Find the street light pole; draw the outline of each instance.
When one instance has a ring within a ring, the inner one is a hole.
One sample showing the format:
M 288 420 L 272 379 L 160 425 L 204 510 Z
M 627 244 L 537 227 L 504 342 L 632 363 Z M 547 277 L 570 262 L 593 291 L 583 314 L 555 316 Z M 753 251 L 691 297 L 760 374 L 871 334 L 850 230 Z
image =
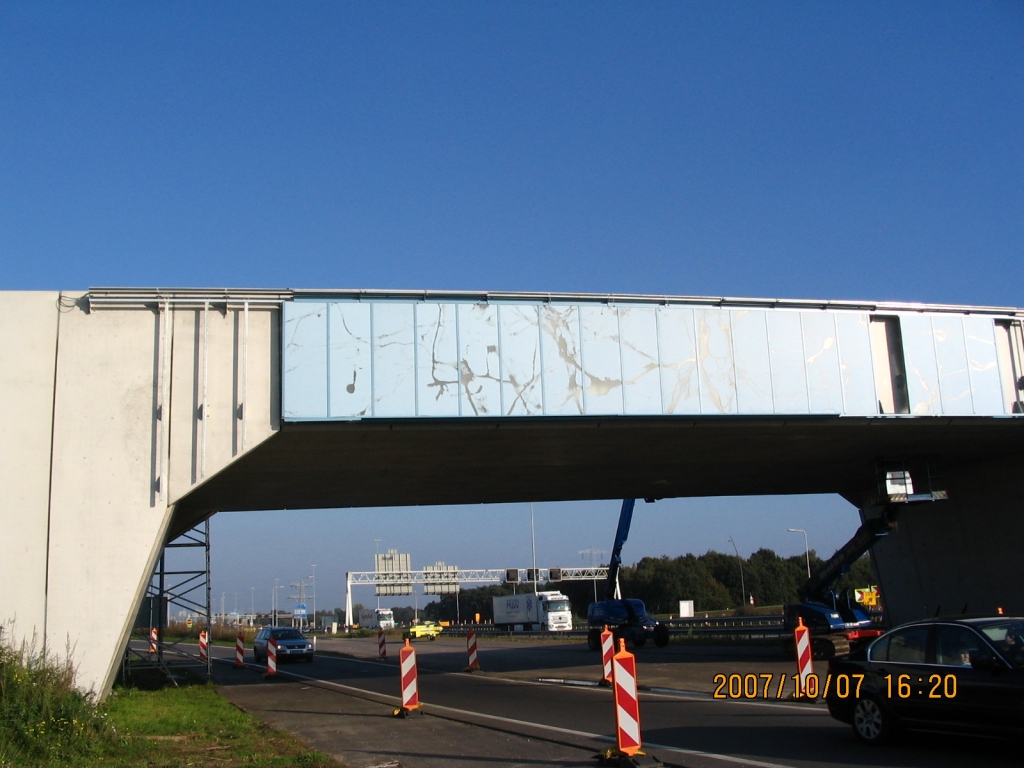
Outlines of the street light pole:
M 803 533 L 805 541 L 805 556 L 806 560 L 808 580 L 811 576 L 811 571 L 809 563 L 809 555 L 808 540 L 806 531 L 802 529 L 788 528 L 787 530 L 790 532 L 798 532 Z
M 731 535 L 728 540 L 733 546 L 740 565 L 741 583 L 741 607 L 746 606 L 747 596 L 745 588 L 742 559 L 739 554 L 738 549 Z
M 313 617 L 312 628 L 315 632 L 317 620 L 316 605 L 316 591 L 315 572 L 316 564 L 312 564 L 313 575 L 310 577 L 313 583 Z
M 375 546 L 376 555 L 375 560 L 375 572 L 379 571 L 378 563 L 379 561 L 379 543 L 382 541 L 379 539 L 373 539 Z M 375 589 L 377 601 L 377 609 L 380 610 L 380 602 L 379 585 L 375 585 Z

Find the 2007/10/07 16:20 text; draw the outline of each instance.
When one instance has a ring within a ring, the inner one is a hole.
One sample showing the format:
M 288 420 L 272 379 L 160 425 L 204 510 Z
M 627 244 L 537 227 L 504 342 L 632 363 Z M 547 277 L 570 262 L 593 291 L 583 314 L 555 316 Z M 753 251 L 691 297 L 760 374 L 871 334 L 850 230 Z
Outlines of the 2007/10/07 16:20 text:
M 792 678 L 794 698 L 815 698 L 827 696 L 834 685 L 834 694 L 839 698 L 859 698 L 865 674 L 827 674 L 823 686 L 818 675 L 813 673 L 807 676 L 802 687 L 799 674 L 788 675 L 780 674 L 776 687 L 775 681 L 776 673 L 746 674 L 729 674 L 719 673 L 714 675 L 713 682 L 716 686 L 712 697 L 718 699 L 782 699 L 785 694 L 788 681 Z M 918 691 L 918 695 L 933 699 L 955 698 L 957 691 L 956 675 L 952 674 L 933 674 L 927 677 L 927 685 Z M 912 698 L 911 675 L 902 674 L 897 676 L 889 675 L 882 676 L 887 683 L 886 694 L 889 698 Z M 925 679 L 919 677 L 918 682 L 924 685 Z

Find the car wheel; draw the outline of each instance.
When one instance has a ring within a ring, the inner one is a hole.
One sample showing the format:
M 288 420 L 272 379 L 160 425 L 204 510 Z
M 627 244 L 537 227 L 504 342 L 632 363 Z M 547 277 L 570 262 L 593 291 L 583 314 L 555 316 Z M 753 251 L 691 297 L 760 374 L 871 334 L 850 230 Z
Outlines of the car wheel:
M 600 631 L 596 629 L 592 629 L 588 632 L 587 641 L 589 650 L 596 651 L 600 649 Z
M 660 648 L 666 647 L 669 642 L 669 630 L 667 626 L 662 624 L 660 624 L 655 627 L 654 636 L 655 645 Z
M 874 744 L 883 744 L 891 738 L 895 730 L 891 715 L 887 713 L 876 699 L 866 696 L 858 700 L 854 708 L 852 727 L 857 738 L 865 743 Z

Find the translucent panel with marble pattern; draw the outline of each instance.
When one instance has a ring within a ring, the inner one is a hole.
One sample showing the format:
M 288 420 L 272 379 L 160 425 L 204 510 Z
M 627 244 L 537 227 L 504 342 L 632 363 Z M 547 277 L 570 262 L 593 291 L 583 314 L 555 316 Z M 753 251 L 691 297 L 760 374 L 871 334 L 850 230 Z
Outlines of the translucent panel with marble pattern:
M 374 394 L 373 415 L 379 417 L 410 417 L 415 415 L 415 333 L 413 303 L 373 303 L 373 328 Z
M 501 416 L 501 377 L 499 351 L 498 311 L 496 306 L 489 304 L 459 304 L 458 308 L 459 324 L 462 416 Z
M 974 413 L 970 376 L 968 367 L 966 337 L 964 333 L 962 317 L 954 315 L 936 315 L 931 318 L 933 330 L 943 415 L 970 415 Z
M 657 308 L 659 331 L 664 414 L 700 414 L 700 390 L 693 311 L 688 308 L 676 306 L 666 306 Z
M 878 409 L 871 353 L 869 330 L 869 317 L 866 313 L 838 312 L 835 316 L 842 390 L 844 401 L 844 413 L 851 415 L 877 415 Z
M 579 307 L 570 305 L 546 305 L 541 307 L 541 355 L 543 363 L 544 411 L 546 415 L 579 415 L 583 413 L 582 372 L 579 335 Z
M 843 407 L 842 391 L 834 317 L 833 313 L 823 312 L 801 312 L 807 379 L 809 408 L 811 413 L 832 414 L 842 413 Z
M 697 358 L 700 375 L 700 406 L 702 414 L 725 414 L 737 412 L 736 391 L 731 318 L 729 310 L 713 309 L 694 309 L 694 317 L 697 345 Z
M 809 412 L 809 407 L 801 319 L 800 313 L 778 310 L 767 312 L 766 321 L 768 336 L 775 412 L 783 414 L 800 414 Z
M 426 416 L 449 417 L 459 415 L 458 356 L 456 326 L 456 304 L 425 303 L 416 305 L 417 415 Z
M 963 321 L 966 338 L 975 415 L 1000 415 L 1006 412 L 999 375 L 994 332 L 994 322 L 990 317 L 966 316 Z
M 283 393 L 282 412 L 285 419 L 327 418 L 327 317 L 326 304 L 319 302 L 288 302 L 284 304 L 283 321 Z
M 584 392 L 584 410 L 589 415 L 618 415 L 623 413 L 621 358 L 619 339 L 618 314 L 615 307 L 604 305 L 584 305 L 579 308 L 581 333 Z
M 774 409 L 765 312 L 761 310 L 744 310 L 731 311 L 735 363 L 738 412 L 745 414 L 763 414 L 772 413 Z
M 931 319 L 928 315 L 900 313 L 899 317 L 906 369 L 908 393 L 911 413 L 917 415 L 941 415 L 942 408 Z
M 623 387 L 624 413 L 632 415 L 662 414 L 661 372 L 658 345 L 657 309 L 653 307 L 620 305 L 618 309 Z
M 346 303 L 334 302 L 327 305 L 329 328 L 330 403 L 329 416 L 333 418 L 359 418 L 369 415 L 372 400 L 370 305 L 363 303 Z
M 543 411 L 543 401 L 540 350 L 539 307 L 534 305 L 502 305 L 497 306 L 499 319 L 503 412 L 506 416 L 520 416 L 541 415 Z

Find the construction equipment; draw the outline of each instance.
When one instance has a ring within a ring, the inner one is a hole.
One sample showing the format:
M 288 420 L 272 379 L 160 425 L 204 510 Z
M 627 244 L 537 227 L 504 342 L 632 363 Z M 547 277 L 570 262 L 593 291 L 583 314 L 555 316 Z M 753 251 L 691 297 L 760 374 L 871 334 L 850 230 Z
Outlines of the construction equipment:
M 932 489 L 934 478 L 927 462 L 915 464 L 914 470 L 928 491 L 915 494 L 910 465 L 906 462 L 880 462 L 878 466 L 880 493 L 873 506 L 882 508 L 880 515 L 865 520 L 852 537 L 818 568 L 798 591 L 801 602 L 784 606 L 784 625 L 787 635 L 784 644 L 788 654 L 794 650 L 792 634 L 801 619 L 810 630 L 814 658 L 825 659 L 844 654 L 882 634 L 865 611 L 855 603 L 849 591 L 839 594 L 833 588 L 840 577 L 881 538 L 895 528 L 901 509 L 906 506 L 948 499 L 946 491 Z
M 622 599 L 618 587 L 618 572 L 621 565 L 621 550 L 628 536 L 636 499 L 624 499 L 620 514 L 608 568 L 608 574 L 604 592 L 604 600 L 591 603 L 588 609 L 588 647 L 595 651 L 600 649 L 600 635 L 604 626 L 609 626 L 617 639 L 626 639 L 635 647 L 642 647 L 650 639 L 659 647 L 667 646 L 669 639 L 669 631 L 667 626 L 658 622 L 648 614 L 642 599 Z M 654 499 L 646 499 L 650 503 Z

